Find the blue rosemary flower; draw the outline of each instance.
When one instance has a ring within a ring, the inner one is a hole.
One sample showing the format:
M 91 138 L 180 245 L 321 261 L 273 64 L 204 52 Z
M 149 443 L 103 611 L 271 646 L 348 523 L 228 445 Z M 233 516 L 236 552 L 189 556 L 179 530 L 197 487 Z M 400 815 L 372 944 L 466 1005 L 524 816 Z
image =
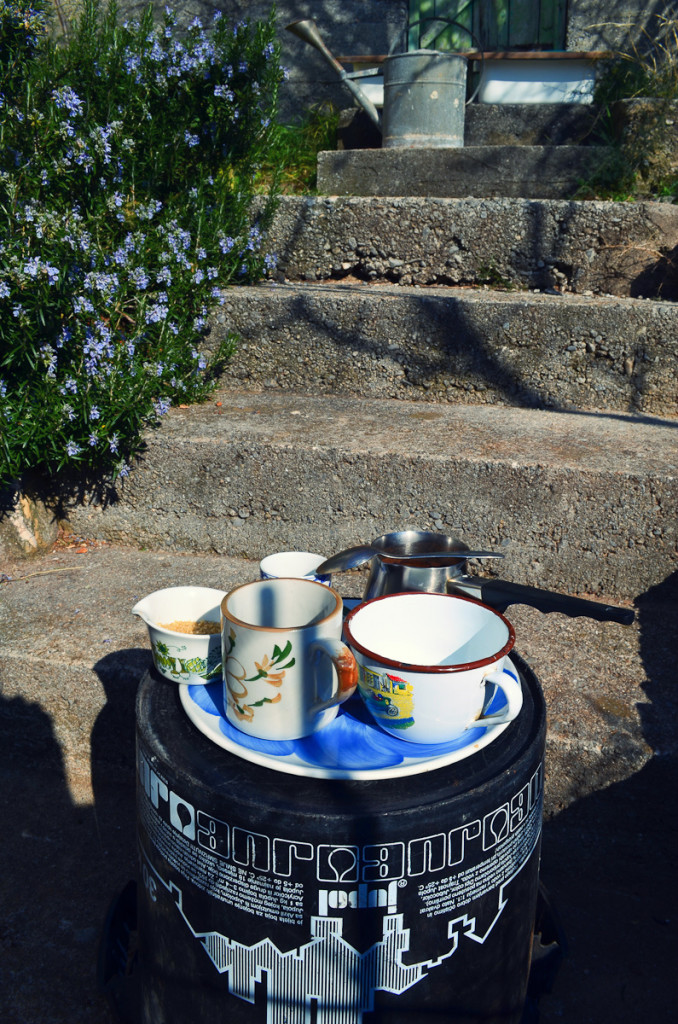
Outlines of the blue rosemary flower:
M 155 412 L 159 417 L 164 415 L 168 412 L 171 407 L 171 403 L 168 399 L 160 398 L 155 401 L 154 404 Z
M 83 112 L 83 102 L 71 88 L 66 86 L 52 91 L 52 96 L 58 109 L 66 109 L 71 116 L 80 116 Z

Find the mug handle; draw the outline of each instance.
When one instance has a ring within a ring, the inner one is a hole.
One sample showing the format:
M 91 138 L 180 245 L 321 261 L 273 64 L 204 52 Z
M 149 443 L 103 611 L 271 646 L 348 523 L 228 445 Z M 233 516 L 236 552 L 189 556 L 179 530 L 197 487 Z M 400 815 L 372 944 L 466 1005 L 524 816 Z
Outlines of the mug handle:
M 308 649 L 311 656 L 317 651 L 328 656 L 333 663 L 336 670 L 337 680 L 337 688 L 327 700 L 321 701 L 317 699 L 317 674 L 315 658 L 313 662 L 313 666 L 316 700 L 309 710 L 313 713 L 317 713 L 344 702 L 355 692 L 358 681 L 358 668 L 357 663 L 350 649 L 339 639 L 321 637 L 311 642 Z
M 511 722 L 516 718 L 522 708 L 523 700 L 522 688 L 520 683 L 513 674 L 505 669 L 493 672 L 484 677 L 482 685 L 493 684 L 503 692 L 507 702 L 506 707 L 497 712 L 486 715 L 482 714 L 472 723 L 470 728 L 479 723 L 494 725 Z

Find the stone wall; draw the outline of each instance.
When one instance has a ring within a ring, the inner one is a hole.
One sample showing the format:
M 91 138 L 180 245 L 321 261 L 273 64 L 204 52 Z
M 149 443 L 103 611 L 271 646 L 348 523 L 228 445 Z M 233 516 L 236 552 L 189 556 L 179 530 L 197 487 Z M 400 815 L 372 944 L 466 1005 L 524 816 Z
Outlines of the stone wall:
M 330 100 L 340 107 L 353 105 L 351 95 L 340 82 L 337 75 L 316 49 L 285 30 L 285 26 L 296 20 L 310 18 L 314 20 L 325 43 L 335 56 L 358 55 L 376 55 L 402 51 L 405 45 L 404 33 L 407 20 L 407 0 L 282 0 L 277 5 L 277 20 L 281 30 L 282 59 L 290 74 L 286 89 L 281 95 L 283 117 L 287 108 L 292 114 L 299 114 L 310 105 L 323 100 Z
M 568 0 L 566 46 L 567 50 L 626 50 L 632 39 L 642 49 L 644 39 L 648 43 L 655 35 L 658 19 L 674 17 L 678 19 L 678 3 L 674 0 L 601 0 Z
M 385 54 L 405 49 L 405 29 L 408 13 L 408 0 L 277 0 L 276 17 L 282 50 L 282 62 L 289 71 L 289 79 L 281 89 L 281 117 L 285 120 L 297 119 L 311 105 L 330 100 L 340 108 L 353 105 L 352 98 L 329 65 L 316 50 L 284 29 L 292 21 L 309 18 L 314 20 L 327 46 L 335 56 Z M 572 50 L 624 49 L 628 42 L 630 27 L 641 41 L 646 24 L 648 35 L 652 35 L 657 17 L 668 16 L 678 10 L 677 0 L 569 0 L 566 48 Z M 233 20 L 266 18 L 271 8 L 270 0 L 186 0 L 174 3 L 170 2 L 182 24 L 187 24 L 196 16 L 208 25 L 217 9 Z M 119 0 L 120 17 L 129 18 L 138 15 L 146 6 L 145 0 Z M 67 18 L 82 0 L 54 0 L 55 6 Z M 156 1 L 157 10 L 162 13 L 165 3 Z

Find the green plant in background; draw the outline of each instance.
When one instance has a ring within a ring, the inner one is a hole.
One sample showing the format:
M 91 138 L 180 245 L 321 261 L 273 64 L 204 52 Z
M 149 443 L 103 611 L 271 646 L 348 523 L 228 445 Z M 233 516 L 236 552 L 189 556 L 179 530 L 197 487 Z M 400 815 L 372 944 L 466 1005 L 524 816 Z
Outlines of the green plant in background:
M 481 264 L 478 268 L 476 274 L 476 279 L 478 283 L 487 285 L 495 290 L 499 290 L 510 291 L 516 289 L 516 282 L 505 276 L 501 272 L 493 261 L 486 264 Z
M 648 97 L 674 99 L 678 97 L 678 19 L 656 15 L 653 26 L 654 32 L 642 25 L 638 36 L 630 41 L 626 50 L 615 53 L 609 60 L 604 74 L 597 83 L 595 95 L 596 103 L 609 104 L 616 100 L 637 97 Z
M 596 86 L 594 101 L 602 109 L 600 133 L 614 148 L 614 155 L 583 188 L 605 198 L 630 199 L 644 197 L 678 199 L 678 153 L 675 124 L 678 99 L 678 22 L 677 18 L 655 15 L 650 27 L 643 27 L 623 51 L 615 53 L 605 64 Z
M 175 404 L 200 401 L 208 395 L 234 340 L 223 340 L 209 361 L 200 352 L 210 306 L 220 301 L 222 286 L 257 279 L 275 260 L 263 250 L 264 231 L 275 206 L 276 176 L 269 176 L 269 197 L 256 221 L 252 221 L 253 182 L 271 137 L 282 73 L 273 20 L 232 26 L 217 14 L 209 31 L 196 20 L 181 34 L 170 11 L 156 25 L 150 6 L 138 23 L 120 25 L 114 3 L 103 11 L 96 0 L 86 0 L 81 21 L 58 44 L 48 37 L 47 0 L 0 3 L 0 484 L 29 471 L 58 473 L 67 466 L 124 476 L 134 455 L 140 452 L 142 431 Z
M 339 110 L 327 101 L 309 110 L 303 120 L 295 124 L 275 124 L 271 133 L 266 154 L 256 178 L 257 189 L 268 189 L 274 181 L 282 192 L 288 194 L 310 193 L 315 189 L 317 180 L 317 156 L 320 151 L 336 149 L 339 118 Z

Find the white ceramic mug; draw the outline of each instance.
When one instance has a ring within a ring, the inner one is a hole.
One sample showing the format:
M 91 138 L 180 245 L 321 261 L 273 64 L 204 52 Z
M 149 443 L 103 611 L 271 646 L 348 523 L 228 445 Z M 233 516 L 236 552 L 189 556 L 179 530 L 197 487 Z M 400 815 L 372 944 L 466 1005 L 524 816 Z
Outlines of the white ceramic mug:
M 261 579 L 286 578 L 303 578 L 317 581 L 329 586 L 331 582 L 331 575 L 318 575 L 315 571 L 320 564 L 326 560 L 325 556 L 314 553 L 302 551 L 288 551 L 270 554 L 261 560 L 259 566 Z
M 283 578 L 257 581 L 240 586 L 229 593 L 221 602 L 222 648 L 226 717 L 238 729 L 254 737 L 273 740 L 291 740 L 306 736 L 327 725 L 337 714 L 339 705 L 354 693 L 357 683 L 357 664 L 348 647 L 341 641 L 343 609 L 341 596 L 331 588 L 312 580 Z
M 358 663 L 360 694 L 376 722 L 394 736 L 420 743 L 441 743 L 454 739 L 475 725 L 507 723 L 515 719 L 522 706 L 521 683 L 504 668 L 504 662 L 515 641 L 515 633 L 510 623 L 500 613 L 476 600 L 457 595 L 417 592 L 386 595 L 359 605 L 345 618 L 344 633 Z M 484 711 L 490 704 L 497 687 L 503 692 L 507 704 L 501 711 L 489 714 Z

